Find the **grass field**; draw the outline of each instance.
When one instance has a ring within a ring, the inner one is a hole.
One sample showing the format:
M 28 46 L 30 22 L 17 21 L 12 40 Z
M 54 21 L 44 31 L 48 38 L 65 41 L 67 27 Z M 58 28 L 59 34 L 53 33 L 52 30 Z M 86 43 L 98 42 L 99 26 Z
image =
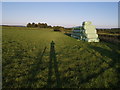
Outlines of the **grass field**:
M 63 33 L 59 32 L 55 32 L 50 29 L 29 28 L 23 27 L 3 27 L 2 30 L 2 60 L 3 72 L 2 76 L 3 80 L 3 88 L 49 88 L 61 87 L 64 88 L 101 88 L 120 87 L 120 60 L 119 62 L 120 54 L 120 49 L 117 45 L 109 43 L 102 42 L 96 43 L 90 43 L 82 41 L 78 41 L 75 39 L 65 35 Z M 50 44 L 53 40 L 55 44 Z

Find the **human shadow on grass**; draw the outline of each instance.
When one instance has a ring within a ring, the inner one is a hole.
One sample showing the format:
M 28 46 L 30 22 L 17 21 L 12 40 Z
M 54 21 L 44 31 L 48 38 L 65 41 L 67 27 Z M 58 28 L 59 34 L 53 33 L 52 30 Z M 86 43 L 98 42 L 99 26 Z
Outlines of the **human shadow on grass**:
M 52 40 L 50 50 L 50 52 L 49 65 L 48 78 L 47 84 L 47 88 L 52 88 L 53 83 L 52 82 L 52 78 L 51 78 L 53 74 L 52 70 L 53 68 L 55 72 L 56 82 L 56 88 L 61 88 L 62 86 L 60 78 L 60 74 L 58 70 L 58 64 L 55 51 L 55 47 L 54 46 L 55 44 Z
M 36 77 L 36 76 L 40 71 L 45 69 L 45 68 L 42 64 L 44 63 L 42 61 L 44 60 L 42 60 L 45 53 L 47 47 L 45 47 L 43 51 L 44 52 L 39 52 L 35 62 L 32 67 L 30 71 L 29 73 L 28 71 L 28 75 L 30 75 L 28 79 L 27 78 L 28 86 L 28 87 L 32 87 L 33 84 L 37 81 L 39 80 L 34 78 Z

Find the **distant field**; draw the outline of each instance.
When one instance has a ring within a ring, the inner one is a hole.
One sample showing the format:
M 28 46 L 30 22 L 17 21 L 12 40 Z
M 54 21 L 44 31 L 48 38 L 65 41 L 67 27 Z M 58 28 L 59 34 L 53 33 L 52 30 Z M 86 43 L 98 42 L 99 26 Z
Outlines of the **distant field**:
M 2 30 L 2 54 L 3 76 L 3 88 L 36 88 L 51 88 L 55 87 L 70 88 L 103 88 L 120 87 L 120 54 L 120 47 L 118 47 L 118 45 L 113 44 L 104 42 L 94 43 L 90 43 L 82 41 L 77 41 L 77 40 L 66 35 L 60 32 L 55 32 L 51 30 L 53 29 L 46 29 L 19 27 L 3 27 Z M 54 41 L 54 46 L 50 46 L 51 41 Z

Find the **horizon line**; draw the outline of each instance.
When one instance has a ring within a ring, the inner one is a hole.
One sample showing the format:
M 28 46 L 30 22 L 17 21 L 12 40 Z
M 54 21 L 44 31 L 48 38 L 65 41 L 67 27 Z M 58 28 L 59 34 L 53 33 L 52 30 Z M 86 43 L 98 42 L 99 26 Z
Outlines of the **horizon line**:
M 26 27 L 26 25 L 18 25 L 20 24 L 16 25 L 8 24 L 3 24 L 1 25 L 0 23 L 0 26 L 22 26 Z M 100 26 L 95 28 L 110 28 L 108 29 L 113 28 L 120 28 L 118 27 L 102 27 Z M 65 28 L 69 28 L 78 27 L 78 25 L 74 26 L 71 26 L 67 27 L 60 25 Z M 53 26 L 61 26 L 59 25 L 50 25 Z M 79 24 L 79 26 L 80 26 L 80 25 Z

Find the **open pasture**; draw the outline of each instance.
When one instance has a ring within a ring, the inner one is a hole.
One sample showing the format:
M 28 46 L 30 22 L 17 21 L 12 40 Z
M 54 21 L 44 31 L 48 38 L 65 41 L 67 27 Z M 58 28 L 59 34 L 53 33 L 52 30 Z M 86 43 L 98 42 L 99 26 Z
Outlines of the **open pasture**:
M 46 88 L 50 87 L 51 88 L 55 87 L 70 88 L 102 88 L 107 87 L 105 88 L 114 87 L 120 87 L 120 60 L 119 62 L 120 56 L 120 49 L 117 45 L 109 43 L 104 42 L 94 43 L 90 43 L 82 41 L 79 41 L 60 32 L 55 32 L 51 29 L 45 29 L 21 27 L 7 27 L 3 26 L 2 29 L 2 63 L 3 69 L 2 73 L 3 81 L 3 88 Z M 55 44 L 50 44 L 53 40 Z

